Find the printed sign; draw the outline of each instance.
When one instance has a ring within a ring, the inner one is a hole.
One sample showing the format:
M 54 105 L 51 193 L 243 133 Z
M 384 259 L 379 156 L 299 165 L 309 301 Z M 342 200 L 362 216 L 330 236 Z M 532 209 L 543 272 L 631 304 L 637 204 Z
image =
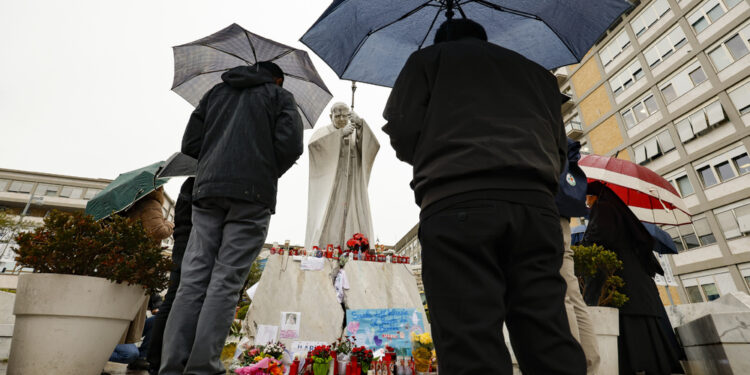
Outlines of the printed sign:
M 356 344 L 359 346 L 363 345 L 374 351 L 388 345 L 396 349 L 398 355 L 411 356 L 411 350 L 410 333 L 420 334 L 424 332 L 424 326 L 421 313 L 414 309 L 359 309 L 357 310 L 347 310 L 347 321 L 346 334 L 356 337 Z
M 280 326 L 281 328 L 279 337 L 282 339 L 295 339 L 299 337 L 300 322 L 301 312 L 281 312 L 281 322 Z

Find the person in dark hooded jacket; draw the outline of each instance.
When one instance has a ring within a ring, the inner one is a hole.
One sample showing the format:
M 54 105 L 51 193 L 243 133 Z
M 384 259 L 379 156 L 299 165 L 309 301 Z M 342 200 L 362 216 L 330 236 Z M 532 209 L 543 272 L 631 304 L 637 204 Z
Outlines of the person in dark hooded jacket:
M 260 62 L 253 66 L 242 66 L 231 69 L 222 75 L 222 81 L 206 93 L 190 117 L 182 142 L 182 152 L 199 160 L 193 188 L 192 229 L 182 264 L 179 287 L 165 327 L 160 375 L 190 374 L 225 374 L 225 369 L 220 360 L 220 355 L 234 315 L 236 301 L 253 262 L 264 244 L 271 215 L 275 208 L 278 179 L 290 168 L 303 152 L 303 126 L 293 95 L 282 88 L 284 74 L 278 66 L 269 62 Z
M 415 52 L 409 57 L 396 81 L 384 111 L 387 124 L 383 127 L 399 159 L 413 165 L 412 186 L 420 212 L 419 238 L 422 246 L 422 276 L 432 321 L 432 330 L 441 373 L 454 375 L 471 374 L 511 374 L 512 363 L 502 335 L 502 323 L 507 322 L 511 343 L 523 374 L 586 374 L 584 351 L 571 335 L 564 308 L 566 284 L 560 274 L 563 238 L 554 198 L 566 156 L 566 138 L 561 114 L 560 93 L 554 76 L 542 67 L 517 53 L 488 42 L 484 27 L 467 19 L 448 20 L 437 29 L 434 45 Z
M 618 309 L 619 313 L 618 357 L 620 374 L 644 373 L 648 375 L 663 375 L 684 373 L 679 361 L 682 356 L 681 350 L 670 325 L 667 329 L 662 325 L 667 315 L 653 279 L 655 274 L 664 274 L 663 270 L 653 254 L 653 237 L 628 207 L 611 189 L 598 182 L 588 184 L 588 203 L 591 207 L 590 220 L 582 241 L 584 245 L 596 244 L 616 253 L 623 266 L 616 274 L 622 278 L 625 284 L 620 290 L 628 297 L 628 301 Z M 584 298 L 589 305 L 597 304 L 604 279 L 603 275 L 597 275 L 586 288 Z

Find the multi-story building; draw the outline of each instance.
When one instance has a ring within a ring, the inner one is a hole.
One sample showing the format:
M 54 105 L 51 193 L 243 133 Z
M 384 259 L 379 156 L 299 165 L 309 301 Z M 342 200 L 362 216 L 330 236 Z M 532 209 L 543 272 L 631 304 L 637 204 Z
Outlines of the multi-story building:
M 660 287 L 663 300 L 678 303 L 707 301 L 732 291 L 748 291 L 750 280 L 750 106 L 750 3 L 746 0 L 651 0 L 640 2 L 602 37 L 579 64 L 561 68 L 555 71 L 561 91 L 574 98 L 562 107 L 567 135 L 582 142 L 585 152 L 618 157 L 641 164 L 660 174 L 675 185 L 692 215 L 692 224 L 666 227 L 680 252 L 661 261 L 675 275 L 668 288 Z
M 4 169 L 0 169 L 0 209 L 5 210 L 13 221 L 23 221 L 33 225 L 41 225 L 43 219 L 47 212 L 54 209 L 71 212 L 84 211 L 88 201 L 108 185 L 112 181 L 105 179 L 97 179 Z M 0 269 L 1 273 L 11 272 L 15 266 L 15 253 L 11 250 L 14 244 L 12 240 L 15 230 L 8 230 L 0 234 Z M 163 208 L 165 217 L 172 221 L 174 217 L 174 201 L 167 195 Z M 171 249 L 172 238 L 165 240 L 164 245 Z

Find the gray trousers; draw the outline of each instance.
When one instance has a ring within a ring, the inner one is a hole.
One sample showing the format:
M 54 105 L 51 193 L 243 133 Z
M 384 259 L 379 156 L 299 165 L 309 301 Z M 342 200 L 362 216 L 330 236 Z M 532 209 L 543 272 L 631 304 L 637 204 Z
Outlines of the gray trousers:
M 254 203 L 224 198 L 207 198 L 193 202 L 192 215 L 193 226 L 182 264 L 180 284 L 165 328 L 161 367 L 159 373 L 163 375 L 203 375 L 226 374 L 220 359 L 220 355 L 232 322 L 240 292 L 252 264 L 259 253 L 265 241 L 271 214 L 268 208 Z
M 579 282 L 574 272 L 574 265 L 573 252 L 571 248 L 570 220 L 561 217 L 560 222 L 563 234 L 564 244 L 564 255 L 560 274 L 565 279 L 567 286 L 565 300 L 565 304 L 571 332 L 576 339 L 581 345 L 584 351 L 587 362 L 587 375 L 597 374 L 600 363 L 600 358 L 597 339 L 593 327 L 586 305 L 580 292 Z

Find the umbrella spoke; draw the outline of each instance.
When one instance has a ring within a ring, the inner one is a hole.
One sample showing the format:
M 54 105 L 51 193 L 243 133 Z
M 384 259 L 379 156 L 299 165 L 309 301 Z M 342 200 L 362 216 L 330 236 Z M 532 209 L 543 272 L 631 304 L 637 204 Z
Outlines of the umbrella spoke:
M 258 60 L 257 57 L 254 45 L 250 39 L 250 36 L 249 36 L 247 31 L 244 32 L 244 33 L 250 47 L 252 51 L 255 62 L 257 63 Z
M 407 18 L 430 4 L 433 0 L 429 0 L 405 14 L 399 18 L 382 26 L 368 32 L 366 37 L 371 35 L 394 24 Z
M 443 9 L 442 4 L 437 11 L 433 20 L 419 45 L 418 49 L 421 49 L 432 29 L 439 15 L 441 10 Z M 463 16 L 463 11 L 461 11 L 461 12 Z M 465 19 L 465 14 L 464 17 Z
M 253 65 L 253 63 L 231 52 L 220 49 L 220 48 L 205 44 L 196 44 L 198 45 L 213 49 L 220 52 L 237 58 L 245 62 L 249 65 Z M 252 48 L 252 43 L 251 46 Z
M 486 0 L 470 0 L 469 2 L 475 2 L 477 3 L 498 11 L 509 13 L 528 18 L 532 19 L 541 20 L 540 17 L 536 16 L 536 15 L 508 8 L 494 4 Z

